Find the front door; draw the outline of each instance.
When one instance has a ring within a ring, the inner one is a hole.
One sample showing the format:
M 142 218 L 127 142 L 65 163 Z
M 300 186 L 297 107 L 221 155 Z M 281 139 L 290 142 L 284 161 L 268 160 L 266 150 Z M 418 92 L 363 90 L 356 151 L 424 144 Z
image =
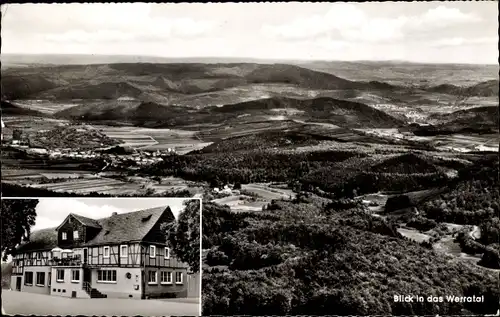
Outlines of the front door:
M 22 277 L 17 277 L 16 280 L 16 289 L 17 291 L 21 291 Z
M 83 271 L 83 282 L 87 282 L 90 283 L 91 281 L 91 270 L 87 268 L 84 268 Z

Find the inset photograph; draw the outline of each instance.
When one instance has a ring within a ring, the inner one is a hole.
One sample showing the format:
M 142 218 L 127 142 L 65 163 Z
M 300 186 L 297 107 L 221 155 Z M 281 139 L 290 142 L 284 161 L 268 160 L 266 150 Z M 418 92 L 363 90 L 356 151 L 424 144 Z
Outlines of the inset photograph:
M 200 219 L 201 199 L 165 198 L 64 198 L 16 199 L 1 199 L 2 244 L 2 314 L 13 315 L 120 315 L 124 316 L 141 315 L 145 316 L 182 315 L 196 316 L 200 314 Z

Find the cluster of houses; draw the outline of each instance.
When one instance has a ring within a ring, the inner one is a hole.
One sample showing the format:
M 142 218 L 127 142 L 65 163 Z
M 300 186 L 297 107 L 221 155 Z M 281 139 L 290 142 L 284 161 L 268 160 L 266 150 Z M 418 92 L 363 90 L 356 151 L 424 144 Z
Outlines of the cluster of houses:
M 133 153 L 121 154 L 112 154 L 103 152 L 102 149 L 86 150 L 77 150 L 72 148 L 56 149 L 50 149 L 30 147 L 27 142 L 19 140 L 11 140 L 9 146 L 20 149 L 29 154 L 42 155 L 55 159 L 60 158 L 85 159 L 103 158 L 110 162 L 113 165 L 119 166 L 132 161 L 137 165 L 149 165 L 163 160 L 162 156 L 176 153 L 174 149 L 170 149 L 162 151 L 158 150 L 153 152 L 149 151 L 134 151 Z
M 240 193 L 240 191 L 236 189 L 231 188 L 231 186 L 227 185 L 226 184 L 223 188 L 219 188 L 217 187 L 213 188 L 213 192 L 215 193 L 227 195 L 239 195 Z

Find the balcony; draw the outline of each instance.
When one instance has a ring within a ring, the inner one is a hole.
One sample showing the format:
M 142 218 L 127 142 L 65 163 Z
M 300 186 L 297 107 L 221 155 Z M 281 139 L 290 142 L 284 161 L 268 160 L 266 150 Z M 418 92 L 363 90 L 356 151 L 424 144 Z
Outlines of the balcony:
M 54 266 L 82 266 L 83 262 L 80 255 L 76 255 L 72 256 L 66 257 L 61 258 L 55 257 L 49 260 L 49 265 Z

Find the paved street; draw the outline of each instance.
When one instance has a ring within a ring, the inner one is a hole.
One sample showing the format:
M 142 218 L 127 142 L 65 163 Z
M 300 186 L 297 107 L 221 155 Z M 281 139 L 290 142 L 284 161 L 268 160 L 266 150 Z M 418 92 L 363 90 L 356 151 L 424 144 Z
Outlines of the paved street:
M 199 316 L 199 304 L 192 299 L 184 301 L 177 299 L 147 300 L 125 299 L 75 299 L 5 290 L 3 289 L 1 294 L 2 306 L 2 312 L 11 315 L 68 315 L 131 316 L 135 315 L 150 316 L 168 316 L 172 315 L 181 316 Z

